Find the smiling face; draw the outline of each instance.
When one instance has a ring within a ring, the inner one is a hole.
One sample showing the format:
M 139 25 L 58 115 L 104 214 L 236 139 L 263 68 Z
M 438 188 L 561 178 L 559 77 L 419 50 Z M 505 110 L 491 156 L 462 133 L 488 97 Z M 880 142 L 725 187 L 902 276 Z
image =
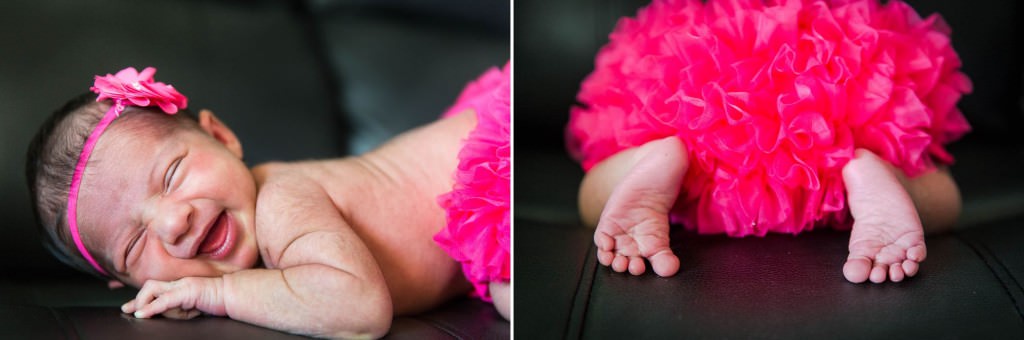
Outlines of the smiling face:
M 254 216 L 256 197 L 255 183 L 252 174 L 241 160 L 241 148 L 233 133 L 210 113 L 200 112 L 199 124 L 176 122 L 174 117 L 146 112 L 130 113 L 119 118 L 99 139 L 83 176 L 78 205 L 78 222 L 86 247 L 118 279 L 137 287 L 150 278 L 167 281 L 190 276 L 218 276 L 254 266 L 259 257 L 254 230 Z M 131 115 L 149 115 L 145 117 L 131 117 Z

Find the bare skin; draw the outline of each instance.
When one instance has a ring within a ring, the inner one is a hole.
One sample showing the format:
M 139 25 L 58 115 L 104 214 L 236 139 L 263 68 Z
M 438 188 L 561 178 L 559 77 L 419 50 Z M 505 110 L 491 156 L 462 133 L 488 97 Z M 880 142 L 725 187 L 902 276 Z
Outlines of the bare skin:
M 94 169 L 83 181 L 83 202 L 79 219 L 85 224 L 90 244 L 120 281 L 141 288 L 136 298 L 122 306 L 122 311 L 146 318 L 155 315 L 185 319 L 208 313 L 294 333 L 328 337 L 383 337 L 393 316 L 423 312 L 471 291 L 458 263 L 432 241 L 433 236 L 446 224 L 444 212 L 436 203 L 436 197 L 450 190 L 463 138 L 476 126 L 476 115 L 470 110 L 404 133 L 375 150 L 357 157 L 316 161 L 263 164 L 248 171 L 241 162 L 241 147 L 233 133 L 207 110 L 199 116 L 200 129 L 179 131 L 175 138 L 158 138 L 137 128 L 121 134 L 116 126 L 107 131 L 94 153 Z M 508 298 L 507 285 L 496 285 L 495 299 Z M 220 250 L 209 249 L 218 235 L 227 235 Z M 508 316 L 508 300 L 494 303 Z M 119 204 L 118 210 L 103 206 L 102 202 Z M 253 268 L 257 254 L 263 266 Z M 101 161 L 132 158 L 133 162 Z M 134 185 L 149 180 L 153 186 Z
M 669 249 L 668 236 L 669 232 L 668 215 L 679 192 L 679 186 L 688 165 L 684 146 L 676 137 L 669 137 L 619 152 L 593 167 L 582 180 L 579 198 L 580 213 L 585 224 L 594 227 L 599 262 L 617 271 L 640 275 L 646 271 L 645 258 L 658 276 L 672 276 L 679 270 L 679 260 Z M 909 179 L 886 162 L 866 150 L 857 150 L 855 158 L 843 168 L 843 177 L 848 190 L 848 200 L 854 220 L 849 249 L 850 254 L 842 272 L 848 281 L 858 283 L 870 280 L 876 283 L 888 281 L 898 282 L 917 273 L 920 263 L 926 256 L 924 234 L 949 230 L 959 214 L 961 203 L 958 189 L 947 169 L 943 168 Z
M 506 282 L 490 282 L 488 288 L 494 303 L 495 307 L 502 316 L 507 320 L 511 320 L 511 299 L 510 284 Z
M 433 242 L 433 237 L 446 223 L 444 212 L 437 206 L 436 197 L 450 190 L 453 184 L 451 174 L 458 161 L 454 156 L 461 147 L 461 140 L 475 125 L 475 115 L 470 112 L 402 134 L 381 147 L 361 156 L 333 160 L 266 164 L 255 170 L 257 182 L 264 181 L 260 191 L 276 189 L 267 185 L 277 176 L 295 176 L 314 183 L 326 193 L 333 205 L 369 250 L 380 267 L 387 284 L 396 315 L 411 314 L 425 311 L 468 291 L 469 285 L 462 276 L 459 264 Z M 285 235 L 270 235 L 273 229 L 267 228 L 268 235 L 257 234 L 257 239 L 282 239 Z M 282 206 L 275 211 L 306 211 Z M 265 220 L 257 209 L 258 223 Z M 274 221 L 267 220 L 268 226 Z
M 597 205 L 592 201 L 582 205 L 584 219 L 590 226 L 595 221 L 597 227 L 594 238 L 598 249 L 598 259 L 603 265 L 610 266 L 617 272 L 629 271 L 632 275 L 639 275 L 645 272 L 644 258 L 649 260 L 654 271 L 661 276 L 672 276 L 679 270 L 679 261 L 669 248 L 668 215 L 678 194 L 682 179 L 688 165 L 685 158 L 685 149 L 678 139 L 673 137 L 650 142 L 640 147 L 615 155 L 606 162 L 594 167 L 584 180 L 580 197 L 590 199 L 607 197 L 607 204 Z M 613 186 L 593 182 L 601 176 L 619 177 L 618 184 Z M 593 187 L 609 194 L 603 195 L 592 195 L 582 192 Z M 595 207 L 600 214 L 600 220 L 591 218 L 595 215 Z

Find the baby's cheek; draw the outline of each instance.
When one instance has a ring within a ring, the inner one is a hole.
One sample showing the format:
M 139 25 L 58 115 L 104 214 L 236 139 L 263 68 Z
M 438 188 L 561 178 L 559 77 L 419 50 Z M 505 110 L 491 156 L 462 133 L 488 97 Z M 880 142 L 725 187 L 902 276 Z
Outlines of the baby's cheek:
M 162 261 L 153 260 L 149 261 L 140 261 L 139 265 L 134 269 L 132 279 L 140 285 L 144 284 L 147 280 L 170 281 L 174 281 L 184 277 L 193 276 L 201 276 L 196 274 L 203 271 L 195 269 L 197 266 L 184 263 L 180 261 Z

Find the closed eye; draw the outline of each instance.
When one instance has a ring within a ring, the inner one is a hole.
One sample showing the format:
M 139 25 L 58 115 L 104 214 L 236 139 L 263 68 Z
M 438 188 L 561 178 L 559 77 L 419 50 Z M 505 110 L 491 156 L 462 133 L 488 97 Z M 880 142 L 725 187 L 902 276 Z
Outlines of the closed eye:
M 165 194 L 169 192 L 170 185 L 174 176 L 177 171 L 177 169 L 181 162 L 184 157 L 179 157 L 172 163 L 171 163 L 166 172 L 164 177 L 164 181 L 163 190 Z
M 123 263 L 123 267 L 126 273 L 129 267 L 128 268 L 129 259 L 134 259 L 133 253 L 135 252 L 137 246 L 143 235 L 145 231 L 145 228 L 140 227 L 134 237 L 129 241 L 127 251 L 126 249 Z

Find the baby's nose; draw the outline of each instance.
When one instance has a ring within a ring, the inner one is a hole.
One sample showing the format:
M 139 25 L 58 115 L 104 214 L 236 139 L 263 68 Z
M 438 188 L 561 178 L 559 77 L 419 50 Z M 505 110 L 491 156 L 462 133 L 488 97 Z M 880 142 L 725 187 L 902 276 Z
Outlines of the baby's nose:
M 193 209 L 191 205 L 186 203 L 172 203 L 162 205 L 154 218 L 152 226 L 157 235 L 165 245 L 167 250 L 170 255 L 180 258 L 188 258 L 192 256 L 191 246 L 187 241 L 187 235 L 191 228 L 191 224 L 193 213 Z

